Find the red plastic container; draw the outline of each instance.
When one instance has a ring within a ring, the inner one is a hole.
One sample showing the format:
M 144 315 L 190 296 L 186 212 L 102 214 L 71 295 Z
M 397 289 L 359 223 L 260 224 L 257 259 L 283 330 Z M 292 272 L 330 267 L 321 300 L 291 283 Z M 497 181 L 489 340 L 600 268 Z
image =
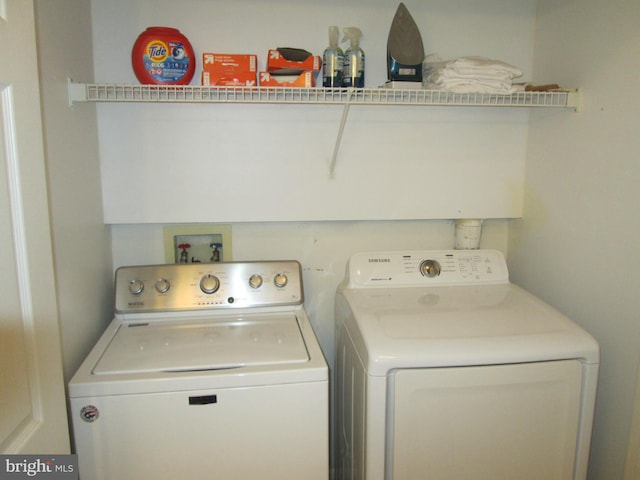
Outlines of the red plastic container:
M 178 29 L 167 27 L 148 27 L 137 39 L 132 50 L 132 66 L 138 80 L 144 84 L 182 85 L 189 84 L 194 75 L 196 62 L 193 49 L 189 41 Z

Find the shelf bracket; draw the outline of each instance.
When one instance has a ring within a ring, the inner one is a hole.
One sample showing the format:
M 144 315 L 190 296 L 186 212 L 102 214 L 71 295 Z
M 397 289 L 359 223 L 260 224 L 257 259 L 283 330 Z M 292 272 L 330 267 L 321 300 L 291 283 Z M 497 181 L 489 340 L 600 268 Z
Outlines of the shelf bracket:
M 567 108 L 573 108 L 576 113 L 582 112 L 584 107 L 584 93 L 582 89 L 577 89 L 574 91 L 568 93 L 567 100 Z
M 344 103 L 342 115 L 339 127 L 332 157 L 330 162 L 329 169 L 329 178 L 334 179 L 335 166 L 337 161 L 337 157 L 340 147 L 345 126 L 348 116 L 351 103 L 351 99 L 353 94 L 353 89 L 349 89 L 345 103 Z
M 86 89 L 85 84 L 74 83 L 71 78 L 67 77 L 68 91 L 68 103 L 69 107 L 73 106 L 73 102 L 83 102 L 87 100 Z

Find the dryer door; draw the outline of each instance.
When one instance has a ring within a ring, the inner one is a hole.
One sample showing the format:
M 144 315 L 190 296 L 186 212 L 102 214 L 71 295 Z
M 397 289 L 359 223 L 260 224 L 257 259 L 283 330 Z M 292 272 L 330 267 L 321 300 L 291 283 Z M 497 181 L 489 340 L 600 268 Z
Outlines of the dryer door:
M 502 479 L 539 480 L 573 479 L 580 406 L 582 365 L 575 360 L 506 365 L 399 370 L 393 374 L 392 413 L 388 431 L 393 434 L 389 441 L 386 478 L 443 480 L 458 479 L 491 480 Z

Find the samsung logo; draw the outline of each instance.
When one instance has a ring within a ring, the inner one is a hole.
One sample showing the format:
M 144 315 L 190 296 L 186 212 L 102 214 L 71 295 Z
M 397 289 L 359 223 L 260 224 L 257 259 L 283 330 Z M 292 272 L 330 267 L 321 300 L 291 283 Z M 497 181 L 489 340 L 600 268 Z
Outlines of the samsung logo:
M 369 263 L 390 263 L 392 259 L 388 258 L 371 258 L 367 261 L 369 261 Z

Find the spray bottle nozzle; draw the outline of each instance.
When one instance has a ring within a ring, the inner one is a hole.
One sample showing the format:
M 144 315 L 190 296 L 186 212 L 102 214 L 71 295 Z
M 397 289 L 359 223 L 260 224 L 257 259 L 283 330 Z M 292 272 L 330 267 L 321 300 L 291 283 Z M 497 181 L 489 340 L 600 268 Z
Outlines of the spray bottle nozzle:
M 330 26 L 329 29 L 329 46 L 333 48 L 334 48 L 338 47 L 339 33 L 339 28 L 336 26 Z
M 362 33 L 360 29 L 356 27 L 346 27 L 343 29 L 344 35 L 342 42 L 344 42 L 348 39 L 352 47 L 356 47 L 359 43 L 359 39 L 362 37 Z

